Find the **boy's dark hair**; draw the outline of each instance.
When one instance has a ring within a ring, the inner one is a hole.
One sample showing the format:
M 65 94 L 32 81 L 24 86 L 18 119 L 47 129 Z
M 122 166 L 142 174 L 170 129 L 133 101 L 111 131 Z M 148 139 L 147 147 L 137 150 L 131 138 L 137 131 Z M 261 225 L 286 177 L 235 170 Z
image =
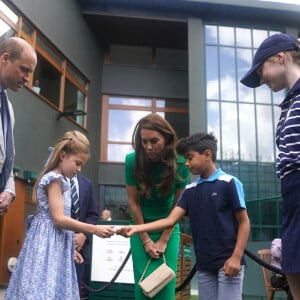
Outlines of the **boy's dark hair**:
M 203 154 L 205 150 L 209 149 L 212 153 L 212 158 L 213 162 L 215 162 L 217 153 L 217 140 L 213 134 L 211 133 L 200 132 L 181 139 L 178 143 L 176 147 L 176 150 L 178 154 L 185 156 L 186 153 L 190 151 L 196 151 L 200 153 L 201 154 Z

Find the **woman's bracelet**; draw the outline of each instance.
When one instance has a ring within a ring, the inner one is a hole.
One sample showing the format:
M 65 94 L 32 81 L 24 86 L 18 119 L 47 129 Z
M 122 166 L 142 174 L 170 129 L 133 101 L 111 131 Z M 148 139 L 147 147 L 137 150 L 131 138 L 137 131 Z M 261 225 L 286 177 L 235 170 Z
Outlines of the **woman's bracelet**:
M 148 239 L 147 240 L 143 242 L 143 246 L 144 246 L 152 240 L 150 238 Z

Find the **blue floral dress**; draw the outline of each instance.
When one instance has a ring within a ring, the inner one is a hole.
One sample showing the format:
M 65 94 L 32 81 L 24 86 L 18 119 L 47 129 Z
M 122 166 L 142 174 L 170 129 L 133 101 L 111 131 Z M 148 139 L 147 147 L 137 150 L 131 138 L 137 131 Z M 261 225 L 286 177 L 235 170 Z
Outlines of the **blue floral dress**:
M 57 228 L 54 224 L 50 214 L 46 187 L 54 180 L 61 179 L 63 193 L 64 211 L 65 215 L 70 216 L 71 208 L 71 199 L 69 189 L 69 184 L 65 181 L 61 175 L 51 171 L 43 176 L 39 184 L 37 191 L 37 197 L 38 201 L 37 208 L 37 213 L 32 220 L 26 236 L 24 244 L 19 255 L 17 263 L 11 277 L 4 299 L 9 300 L 75 300 L 80 299 L 79 294 L 74 259 L 74 235 L 72 231 Z

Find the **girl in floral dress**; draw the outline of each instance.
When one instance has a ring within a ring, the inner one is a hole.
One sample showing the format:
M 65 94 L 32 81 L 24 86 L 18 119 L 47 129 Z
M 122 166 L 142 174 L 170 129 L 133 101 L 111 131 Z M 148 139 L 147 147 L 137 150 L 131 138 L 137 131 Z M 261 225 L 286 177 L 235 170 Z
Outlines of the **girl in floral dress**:
M 65 133 L 63 138 L 58 141 L 48 162 L 38 179 L 33 190 L 33 197 L 37 202 L 37 213 L 32 220 L 29 228 L 15 268 L 12 274 L 4 300 L 34 300 L 38 299 L 49 300 L 80 300 L 74 260 L 82 263 L 82 259 L 78 253 L 75 254 L 74 243 L 74 232 L 92 233 L 104 238 L 112 236 L 114 232 L 113 226 L 95 225 L 80 222 L 71 218 L 71 201 L 70 188 L 66 177 L 71 178 L 81 171 L 81 167 L 85 164 L 89 157 L 90 144 L 86 136 L 78 131 Z

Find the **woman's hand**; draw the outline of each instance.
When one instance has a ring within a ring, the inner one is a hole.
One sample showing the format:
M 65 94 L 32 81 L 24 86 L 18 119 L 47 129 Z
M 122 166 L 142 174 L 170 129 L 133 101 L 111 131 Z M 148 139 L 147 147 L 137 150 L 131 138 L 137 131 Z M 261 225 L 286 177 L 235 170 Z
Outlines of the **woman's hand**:
M 114 226 L 102 225 L 95 225 L 95 231 L 93 233 L 99 237 L 106 238 L 108 238 L 115 234 L 115 231 Z
M 155 244 L 158 252 L 161 257 L 165 252 L 167 246 L 167 242 L 163 242 L 162 240 L 158 240 Z
M 149 242 L 145 243 L 144 242 L 144 247 L 145 251 L 149 257 L 156 259 L 158 259 L 160 256 L 160 252 L 159 252 L 156 244 L 151 240 Z

